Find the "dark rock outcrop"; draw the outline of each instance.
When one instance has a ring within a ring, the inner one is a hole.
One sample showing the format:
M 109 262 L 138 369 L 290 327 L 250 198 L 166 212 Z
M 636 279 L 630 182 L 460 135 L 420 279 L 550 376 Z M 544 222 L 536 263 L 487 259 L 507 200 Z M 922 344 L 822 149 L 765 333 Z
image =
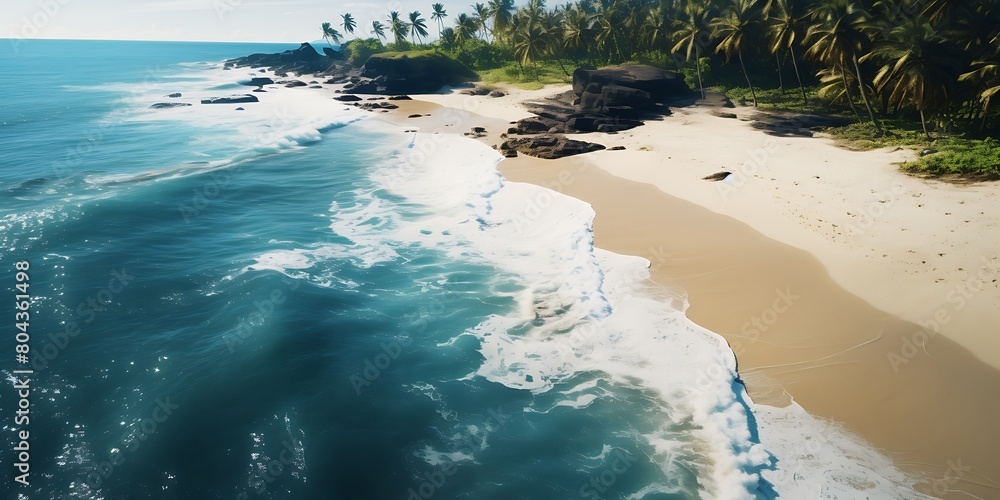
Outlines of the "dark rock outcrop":
M 474 88 L 463 90 L 459 93 L 463 95 L 474 96 L 482 96 L 487 95 L 491 92 L 488 89 L 480 87 L 474 87 Z
M 519 120 L 514 127 L 508 128 L 508 134 L 520 134 L 525 135 L 545 133 L 555 128 L 562 130 L 564 124 L 551 118 L 536 116 Z
M 495 90 L 490 92 L 489 92 L 488 96 L 493 98 L 497 98 L 506 96 L 506 93 L 503 92 L 499 90 Z
M 385 111 L 393 109 L 398 109 L 399 106 L 388 102 L 365 102 L 357 106 L 359 106 L 361 109 L 370 110 L 378 110 L 380 109 Z
M 354 93 L 371 94 L 387 94 L 432 93 L 445 86 L 460 84 L 478 78 L 475 73 L 456 60 L 440 52 L 425 51 L 374 54 L 370 57 L 363 67 L 361 73 L 362 78 L 358 82 L 349 84 L 344 88 Z
M 249 80 L 244 80 L 239 82 L 241 85 L 257 87 L 262 87 L 265 85 L 271 85 L 275 83 L 271 78 L 265 77 L 253 77 Z
M 246 103 L 259 102 L 259 99 L 255 96 L 247 94 L 248 95 L 213 98 L 202 100 L 200 104 L 225 104 Z
M 405 95 L 397 95 L 395 96 L 391 96 L 387 98 L 387 99 L 391 101 L 398 100 L 412 100 L 411 96 Z
M 173 93 L 168 95 L 165 97 L 172 98 L 178 98 L 182 97 L 182 94 L 180 93 Z
M 306 83 L 298 80 L 286 80 L 277 82 L 278 84 L 282 84 L 286 87 L 289 88 L 302 87 L 306 87 L 307 85 Z
M 332 98 L 338 101 L 345 102 L 353 102 L 362 101 L 362 98 L 358 97 L 359 96 L 348 94 L 343 95 Z
M 299 48 L 279 53 L 267 54 L 260 53 L 225 61 L 225 69 L 245 67 L 260 68 L 268 68 L 277 74 L 311 74 L 330 73 L 347 70 L 349 65 L 338 52 L 332 51 L 323 55 L 319 53 L 308 43 L 302 43 Z
M 649 93 L 652 98 L 660 102 L 677 97 L 683 97 L 691 92 L 680 74 L 645 65 L 624 65 L 595 69 L 578 68 L 573 74 L 573 92 L 579 96 L 586 91 L 594 92 L 595 88 L 602 88 L 608 85 L 612 85 L 640 90 Z
M 186 103 L 174 102 L 169 103 L 156 103 L 150 106 L 150 109 L 167 109 L 171 108 L 192 106 L 192 104 Z
M 604 145 L 569 139 L 563 136 L 545 134 L 530 137 L 514 138 L 509 138 L 500 145 L 501 152 L 515 150 L 520 153 L 545 159 L 555 159 L 605 149 Z

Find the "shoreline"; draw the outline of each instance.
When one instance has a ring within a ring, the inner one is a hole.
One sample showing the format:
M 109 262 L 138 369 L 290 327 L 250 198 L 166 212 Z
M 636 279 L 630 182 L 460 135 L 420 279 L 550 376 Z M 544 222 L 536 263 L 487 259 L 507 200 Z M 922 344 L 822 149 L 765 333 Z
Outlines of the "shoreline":
M 594 224 L 595 246 L 617 253 L 644 257 L 651 262 L 651 279 L 681 307 L 690 300 L 686 315 L 696 323 L 726 338 L 737 356 L 741 376 L 754 403 L 782 407 L 795 400 L 811 414 L 850 430 L 889 455 L 900 469 L 923 477 L 918 490 L 934 496 L 960 495 L 960 491 L 988 494 L 1000 488 L 993 480 L 1000 466 L 988 451 L 996 440 L 990 416 L 1000 410 L 1000 404 L 988 401 L 989 388 L 1000 387 L 1000 372 L 946 336 L 969 325 L 966 320 L 944 322 L 940 333 L 928 330 L 927 354 L 901 350 L 899 363 L 891 365 L 893 346 L 925 330 L 885 310 L 884 305 L 854 291 L 858 284 L 876 283 L 880 276 L 845 276 L 843 269 L 859 265 L 840 252 L 787 244 L 795 236 L 788 225 L 763 217 L 753 225 L 727 215 L 709 203 L 692 202 L 673 192 L 699 183 L 718 190 L 695 174 L 688 183 L 670 188 L 636 179 L 655 174 L 631 146 L 625 151 L 603 151 L 551 161 L 521 156 L 500 162 L 499 169 L 507 180 L 544 186 L 592 204 L 597 214 Z M 514 90 L 508 100 L 457 95 L 417 96 L 386 118 L 415 130 L 461 133 L 473 126 L 486 127 L 485 143 L 496 144 L 508 121 L 531 115 L 509 101 L 540 98 L 553 92 L 552 88 L 529 92 Z M 645 131 L 652 146 L 657 127 L 672 121 L 694 122 L 700 110 L 684 109 L 670 117 L 621 134 L 576 134 L 572 137 L 613 146 Z M 904 151 L 853 152 L 883 163 Z M 827 139 L 801 138 L 799 147 L 829 143 Z M 746 130 L 762 143 L 770 137 L 758 130 Z M 448 129 L 445 113 L 463 125 Z M 905 176 L 889 163 L 890 175 Z M 412 114 L 427 114 L 431 117 L 405 118 Z M 715 167 L 705 164 L 698 173 Z

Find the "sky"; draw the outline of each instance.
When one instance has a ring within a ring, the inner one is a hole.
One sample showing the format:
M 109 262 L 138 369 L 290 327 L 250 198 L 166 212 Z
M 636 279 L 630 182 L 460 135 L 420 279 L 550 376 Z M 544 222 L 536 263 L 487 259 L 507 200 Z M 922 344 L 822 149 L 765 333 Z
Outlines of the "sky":
M 445 0 L 351 0 L 345 1 L 323 0 L 0 0 L 0 38 L 116 39 L 131 40 L 249 41 L 264 42 L 301 42 L 321 39 L 320 23 L 331 22 L 341 33 L 340 15 L 349 11 L 358 22 L 357 37 L 368 37 L 373 19 L 384 21 L 390 11 L 397 10 L 404 14 L 418 9 L 427 21 L 428 29 L 436 36 L 435 22 L 430 19 L 431 4 L 439 1 L 445 4 L 451 21 L 462 11 L 471 11 L 472 0 L 462 0 L 451 5 Z

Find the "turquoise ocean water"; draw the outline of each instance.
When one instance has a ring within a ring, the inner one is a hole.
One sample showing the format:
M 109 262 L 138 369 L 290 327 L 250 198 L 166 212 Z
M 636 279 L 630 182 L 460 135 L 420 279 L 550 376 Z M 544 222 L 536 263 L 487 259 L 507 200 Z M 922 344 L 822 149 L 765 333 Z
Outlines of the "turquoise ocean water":
M 772 498 L 783 479 L 780 451 L 760 445 L 759 425 L 723 340 L 690 324 L 679 311 L 644 288 L 646 262 L 593 248 L 588 205 L 538 188 L 507 183 L 496 173 L 497 153 L 471 140 L 407 133 L 308 90 L 279 89 L 244 107 L 198 105 L 198 98 L 247 92 L 235 82 L 249 72 L 221 70 L 219 61 L 253 52 L 276 52 L 294 46 L 246 44 L 36 41 L 0 47 L 0 260 L 5 290 L 14 283 L 14 261 L 30 261 L 32 333 L 31 485 L 16 487 L 11 466 L 1 473 L 8 498 L 325 498 L 349 499 Z M 15 445 L 12 389 L 6 388 L 0 403 L 8 449 Z M 150 110 L 155 102 L 193 102 L 192 107 Z M 13 332 L 0 341 L 4 353 L 13 353 Z M 11 361 L 0 365 L 9 381 L 16 365 Z M 541 209 L 524 212 L 524 199 Z

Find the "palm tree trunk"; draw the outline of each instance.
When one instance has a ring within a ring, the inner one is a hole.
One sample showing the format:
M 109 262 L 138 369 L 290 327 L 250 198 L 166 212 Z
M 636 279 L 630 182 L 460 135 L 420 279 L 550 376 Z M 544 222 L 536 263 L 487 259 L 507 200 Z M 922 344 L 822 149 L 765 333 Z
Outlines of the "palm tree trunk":
M 741 66 L 748 84 L 749 85 L 754 102 L 754 106 L 757 107 L 757 97 L 753 86 L 750 80 L 745 66 L 744 61 L 742 54 L 742 50 L 738 50 L 738 54 Z
M 865 90 L 857 56 L 853 55 L 853 60 L 856 71 L 856 75 L 860 93 L 861 93 L 862 99 L 866 107 L 871 119 L 875 125 L 879 134 L 883 134 L 882 126 L 875 117 L 874 113 Z
M 808 105 L 808 103 L 806 95 L 797 64 L 796 58 L 794 50 L 794 46 L 789 46 L 790 53 L 792 61 L 796 76 L 800 89 L 803 100 L 803 105 Z
M 922 127 L 924 133 L 928 140 L 932 139 L 927 129 L 924 110 L 920 108 L 919 112 L 921 120 Z
M 983 116 L 980 127 L 981 132 L 985 130 L 986 125 L 989 112 L 990 102 L 992 96 L 987 98 L 984 104 L 983 111 Z
M 862 120 L 854 104 L 853 97 L 851 93 L 849 83 L 846 77 L 846 69 L 841 63 L 841 71 L 842 81 L 845 88 L 845 92 L 847 97 L 848 102 L 859 123 L 862 121 Z
M 696 53 L 696 70 L 702 99 L 706 98 L 702 77 L 702 74 L 700 66 L 700 45 L 695 45 Z
M 780 58 L 778 52 L 775 52 L 775 57 L 777 65 L 777 71 L 779 79 L 779 88 L 783 95 L 785 92 L 785 87 L 784 89 L 782 70 Z

